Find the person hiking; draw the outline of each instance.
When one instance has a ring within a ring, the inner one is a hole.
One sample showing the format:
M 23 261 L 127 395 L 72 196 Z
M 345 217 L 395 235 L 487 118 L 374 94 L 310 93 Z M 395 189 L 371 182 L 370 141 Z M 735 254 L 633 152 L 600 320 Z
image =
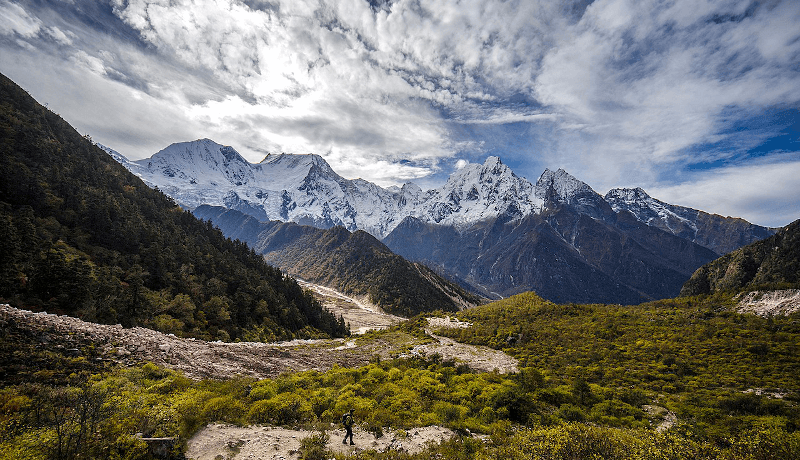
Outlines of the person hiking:
M 348 413 L 343 414 L 342 419 L 342 423 L 346 429 L 346 433 L 343 441 L 341 442 L 346 445 L 348 437 L 350 438 L 350 445 L 354 445 L 352 427 L 354 422 L 353 419 L 353 409 L 350 409 Z

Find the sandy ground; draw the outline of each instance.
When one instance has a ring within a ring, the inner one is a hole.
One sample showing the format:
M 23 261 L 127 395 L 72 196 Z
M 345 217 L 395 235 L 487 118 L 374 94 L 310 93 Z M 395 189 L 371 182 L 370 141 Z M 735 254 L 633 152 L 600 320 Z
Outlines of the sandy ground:
M 218 424 L 212 424 L 205 427 L 188 441 L 187 458 L 195 460 L 235 459 L 240 460 L 286 460 L 299 458 L 300 441 L 320 432 L 304 430 L 293 430 L 279 427 L 261 426 L 241 427 Z M 354 426 L 354 446 L 342 444 L 345 430 L 332 427 L 327 433 L 330 437 L 326 447 L 337 453 L 349 453 L 361 450 L 374 450 L 378 451 L 399 450 L 415 453 L 422 451 L 428 443 L 439 443 L 451 437 L 454 433 L 445 427 L 431 426 L 403 431 L 384 430 L 384 436 L 377 438 L 373 435 Z

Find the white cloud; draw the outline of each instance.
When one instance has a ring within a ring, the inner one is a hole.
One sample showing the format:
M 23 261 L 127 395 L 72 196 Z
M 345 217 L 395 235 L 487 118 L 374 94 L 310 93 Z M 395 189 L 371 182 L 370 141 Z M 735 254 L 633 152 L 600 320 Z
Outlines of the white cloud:
M 32 38 L 38 35 L 43 23 L 37 18 L 30 15 L 24 8 L 19 5 L 4 0 L 0 2 L 0 34 L 5 35 L 12 35 L 17 34 L 22 37 L 28 38 Z
M 720 133 L 726 126 L 725 111 L 738 110 L 743 117 L 777 104 L 796 104 L 800 98 L 800 74 L 796 69 L 800 46 L 800 29 L 788 25 L 800 22 L 800 3 L 783 1 L 774 8 L 761 4 L 750 17 L 743 17 L 746 7 L 719 2 L 705 2 L 694 8 L 694 2 L 677 1 L 665 12 L 648 2 L 597 1 L 589 7 L 580 22 L 576 23 L 562 41 L 544 57 L 536 88 L 538 97 L 589 137 L 591 148 L 578 162 L 605 177 L 611 174 L 610 167 L 622 174 L 628 168 L 645 168 L 651 176 L 664 167 L 679 167 L 703 160 L 687 147 L 721 140 Z M 569 153 L 559 149 L 551 156 L 562 156 Z
M 47 34 L 60 44 L 68 46 L 73 44 L 73 39 L 76 37 L 74 33 L 68 30 L 66 33 L 57 27 L 54 26 L 47 29 Z
M 675 184 L 649 187 L 647 192 L 660 200 L 726 216 L 739 217 L 756 224 L 768 226 L 784 226 L 800 218 L 800 202 L 797 198 L 800 194 L 800 159 L 790 160 L 750 165 L 736 165 L 710 171 L 699 172 L 689 180 Z
M 41 103 L 63 116 L 82 134 L 90 134 L 95 141 L 111 146 L 128 157 L 137 158 L 139 152 L 148 152 L 148 156 L 172 143 L 202 137 L 203 127 L 192 122 L 183 115 L 182 109 L 171 102 L 158 99 L 87 69 L 84 65 L 66 61 L 67 65 L 61 65 L 56 68 L 49 65 L 50 57 L 39 52 L 29 53 L 18 51 L 0 52 L 0 69 L 14 81 L 26 80 L 25 88 Z
M 668 169 L 683 179 L 690 164 L 712 162 L 728 164 L 749 148 L 774 135 L 775 127 L 747 133 L 725 131 L 733 123 L 775 106 L 796 106 L 800 100 L 800 28 L 800 3 L 792 1 L 758 2 L 731 0 L 598 0 L 590 4 L 536 0 L 396 0 L 374 11 L 366 0 L 274 0 L 267 2 L 232 0 L 111 0 L 115 16 L 91 18 L 108 22 L 103 28 L 45 2 L 18 4 L 0 0 L 0 34 L 11 37 L 2 42 L 2 72 L 14 74 L 24 86 L 38 88 L 69 119 L 103 142 L 134 158 L 148 156 L 171 142 L 206 136 L 235 147 L 253 162 L 269 151 L 313 152 L 323 155 L 342 174 L 387 184 L 431 176 L 456 159 L 495 154 L 537 170 L 516 171 L 521 175 L 537 178 L 543 167 L 564 168 L 596 188 L 611 187 L 635 177 L 641 185 L 657 183 Z M 95 114 L 85 105 L 96 86 L 104 97 L 91 98 Z M 697 148 L 710 143 L 726 144 L 726 148 Z M 26 71 L 10 69 L 18 61 Z

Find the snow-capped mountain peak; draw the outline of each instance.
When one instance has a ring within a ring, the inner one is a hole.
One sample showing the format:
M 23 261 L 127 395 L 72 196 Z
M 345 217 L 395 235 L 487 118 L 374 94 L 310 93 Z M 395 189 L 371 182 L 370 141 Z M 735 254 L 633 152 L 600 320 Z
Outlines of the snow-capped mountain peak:
M 592 188 L 585 183 L 579 180 L 561 168 L 554 172 L 546 168 L 536 183 L 535 190 L 535 195 L 539 198 L 543 200 L 547 198 L 549 193 L 554 193 L 556 198 L 560 201 L 571 203 L 576 197 L 587 194 L 595 194 Z
M 616 188 L 611 190 L 606 194 L 605 198 L 614 208 L 614 203 L 631 203 L 644 202 L 649 200 L 652 198 L 642 189 L 638 187 L 634 188 Z
M 606 195 L 605 199 L 615 212 L 626 211 L 630 212 L 640 221 L 652 226 L 658 227 L 675 234 L 679 234 L 685 237 L 691 232 L 692 236 L 697 231 L 696 220 L 698 211 L 692 209 L 665 203 L 648 195 L 645 191 L 638 188 L 618 188 L 610 190 Z
M 228 182 L 237 185 L 244 185 L 253 180 L 253 174 L 250 164 L 232 147 L 220 145 L 208 139 L 202 139 L 189 142 L 174 143 L 158 152 L 150 158 L 134 162 L 150 173 L 151 181 L 157 185 L 169 185 L 176 176 L 193 184 L 208 183 L 216 186 Z M 159 175 L 169 179 L 158 180 Z
M 504 215 L 513 218 L 519 218 L 541 209 L 542 201 L 535 197 L 532 184 L 525 179 L 519 177 L 497 157 L 492 156 L 487 158 L 483 164 L 469 164 L 452 174 L 443 186 L 430 192 L 430 196 L 422 206 L 421 218 L 427 221 L 459 227 L 465 227 L 480 221 Z

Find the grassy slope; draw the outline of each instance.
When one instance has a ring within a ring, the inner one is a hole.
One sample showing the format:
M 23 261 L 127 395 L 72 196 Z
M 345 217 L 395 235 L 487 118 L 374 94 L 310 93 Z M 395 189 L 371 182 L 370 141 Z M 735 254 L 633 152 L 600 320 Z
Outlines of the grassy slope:
M 676 412 L 680 418 L 705 434 L 724 433 L 745 427 L 761 416 L 776 416 L 779 422 L 795 430 L 800 424 L 800 413 L 796 404 L 800 399 L 800 315 L 767 319 L 731 312 L 729 297 L 686 298 L 653 302 L 631 307 L 608 305 L 557 305 L 528 293 L 464 312 L 458 316 L 475 324 L 472 328 L 448 333 L 462 341 L 502 348 L 521 359 L 525 365 L 541 369 L 552 379 L 565 383 L 579 379 L 608 388 L 631 388 L 643 392 Z M 761 389 L 783 395 L 783 399 L 760 398 L 744 390 Z

